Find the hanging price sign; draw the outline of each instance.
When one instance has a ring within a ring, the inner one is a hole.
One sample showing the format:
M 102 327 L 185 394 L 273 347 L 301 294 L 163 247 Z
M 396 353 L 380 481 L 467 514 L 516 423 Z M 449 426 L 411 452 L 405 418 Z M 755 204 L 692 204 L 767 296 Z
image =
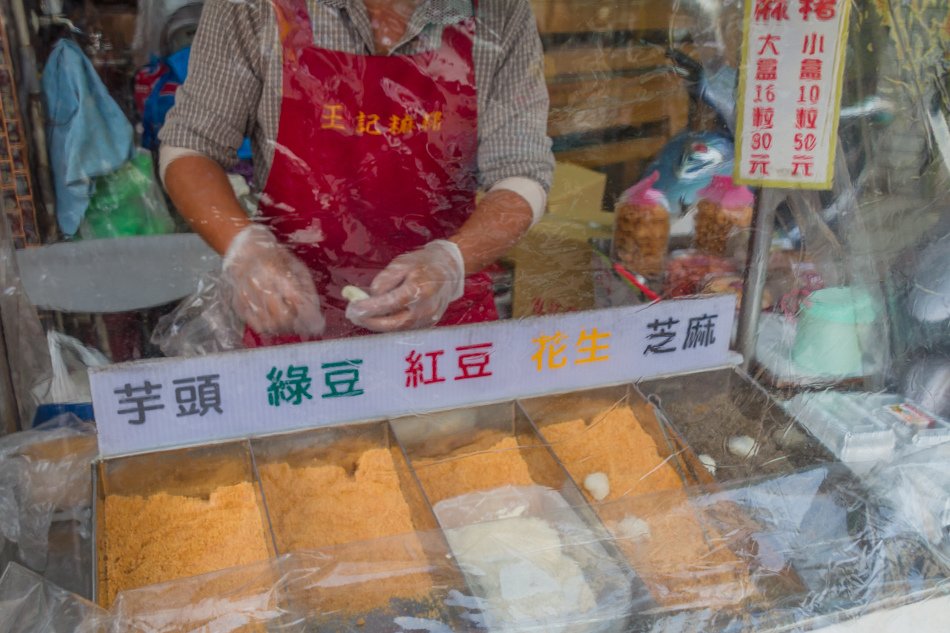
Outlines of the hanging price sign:
M 810 189 L 829 189 L 832 185 L 850 0 L 751 0 L 746 3 L 743 49 L 739 83 L 739 103 L 736 137 L 735 180 L 740 183 L 763 187 Z

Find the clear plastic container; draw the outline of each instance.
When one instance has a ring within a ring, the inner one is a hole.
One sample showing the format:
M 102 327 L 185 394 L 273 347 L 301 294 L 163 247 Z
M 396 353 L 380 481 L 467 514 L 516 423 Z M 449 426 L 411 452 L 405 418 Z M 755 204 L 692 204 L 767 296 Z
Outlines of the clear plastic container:
M 523 409 L 513 402 L 393 419 L 390 424 L 425 492 L 457 562 L 477 597 L 485 601 L 484 618 L 488 630 L 603 633 L 623 632 L 628 615 L 655 606 L 632 571 L 609 544 L 607 532 L 586 503 L 581 492 L 542 439 Z
M 803 393 L 789 400 L 785 407 L 810 433 L 818 439 L 841 460 L 846 463 L 888 460 L 893 458 L 897 438 L 891 426 L 877 419 L 872 409 L 861 406 L 862 396 L 875 397 L 877 394 L 843 394 L 834 392 Z
M 659 278 L 663 273 L 670 234 L 670 217 L 669 204 L 663 194 L 651 187 L 660 176 L 656 171 L 652 174 L 622 194 L 616 206 L 613 242 L 613 256 L 630 270 L 652 279 Z
M 874 416 L 883 423 L 890 425 L 907 449 L 914 450 L 931 447 L 950 441 L 950 421 L 932 414 L 896 395 L 891 396 L 873 401 L 875 408 Z
M 734 184 L 730 176 L 714 176 L 711 185 L 698 192 L 699 197 L 695 222 L 695 245 L 698 250 L 710 254 L 719 256 L 743 254 L 748 243 L 753 214 L 754 196 L 748 188 Z

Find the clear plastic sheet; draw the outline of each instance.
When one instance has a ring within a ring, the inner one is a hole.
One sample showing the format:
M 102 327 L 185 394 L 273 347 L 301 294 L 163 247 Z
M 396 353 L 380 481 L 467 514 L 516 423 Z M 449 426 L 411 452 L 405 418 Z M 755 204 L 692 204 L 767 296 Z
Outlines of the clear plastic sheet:
M 192 356 L 241 349 L 244 325 L 234 312 L 229 295 L 229 288 L 222 281 L 219 273 L 207 273 L 198 280 L 198 287 L 195 292 L 178 304 L 172 312 L 160 318 L 151 336 L 151 342 L 159 347 L 166 356 Z
M 740 230 L 711 229 L 700 203 L 714 178 L 732 174 L 738 86 L 744 9 L 749 5 L 734 0 L 620 3 L 567 0 L 480 4 L 473 13 L 467 3 L 424 33 L 413 26 L 402 43 L 396 32 L 372 35 L 373 16 L 360 9 L 357 21 L 310 12 L 305 3 L 248 1 L 215 4 L 195 38 L 193 72 L 164 131 L 166 147 L 203 152 L 210 161 L 174 152 L 166 154 L 163 173 L 176 163 L 167 192 L 194 228 L 226 259 L 231 302 L 248 328 L 245 344 L 256 345 L 491 320 L 509 289 L 483 269 L 503 256 L 512 267 L 514 317 L 637 304 L 648 300 L 612 266 L 618 263 L 664 298 L 726 292 L 755 298 L 764 311 L 738 331 L 736 342 L 762 382 L 782 390 L 859 383 L 865 391 L 892 391 L 945 362 L 948 327 L 944 256 L 948 226 L 942 202 L 949 182 L 950 132 L 946 122 L 946 10 L 937 3 L 870 2 L 853 8 L 842 47 L 846 50 L 833 186 L 827 191 L 758 191 L 734 217 Z M 811 295 L 834 287 L 869 300 L 875 314 L 848 350 L 837 349 L 847 327 L 809 327 Z M 219 177 L 235 163 L 237 147 L 249 136 L 254 146 L 253 194 L 264 202 L 254 217 L 255 231 L 275 234 L 262 248 L 237 248 L 257 240 L 234 240 L 246 221 Z M 162 0 L 139 4 L 135 47 L 138 54 L 160 53 L 162 30 L 185 27 L 169 17 L 188 2 Z M 624 227 L 625 192 L 656 175 L 653 187 L 669 207 L 669 218 L 655 212 L 645 226 Z M 629 244 L 599 243 L 617 231 L 645 230 L 647 263 L 638 262 Z M 380 53 L 392 49 L 388 63 L 403 73 L 399 90 L 377 92 Z M 348 284 L 369 292 L 372 302 L 351 304 L 342 295 Z M 795 100 L 796 83 L 792 79 L 774 84 L 778 101 Z M 765 234 L 766 249 L 749 258 L 749 237 Z M 134 271 L 144 287 L 162 287 L 153 273 Z M 194 353 L 229 347 L 193 344 Z M 809 358 L 804 347 L 832 350 Z M 788 3 L 779 3 L 773 10 L 778 22 Z M 776 206 L 773 225 L 762 206 Z M 279 26 L 295 38 L 275 38 Z M 346 82 L 322 81 L 324 72 Z M 919 403 L 940 409 L 941 399 Z M 834 367 L 833 355 L 851 357 Z M 192 194 L 212 197 L 189 202 Z
M 4 361 L 0 365 L 7 368 L 8 374 L 0 378 L 5 381 L 9 380 L 13 390 L 10 395 L 16 402 L 4 403 L 2 416 L 17 414 L 22 425 L 17 425 L 15 419 L 4 420 L 0 427 L 2 433 L 28 426 L 32 421 L 38 403 L 31 392 L 37 383 L 51 378 L 50 357 L 36 307 L 30 302 L 24 290 L 16 260 L 6 215 L 5 213 L 0 224 L 0 313 L 2 317 Z
M 868 487 L 841 464 L 804 469 L 777 476 L 642 495 L 581 507 L 568 507 L 555 489 L 503 487 L 441 502 L 435 510 L 443 522 L 457 522 L 454 527 L 292 553 L 267 561 L 120 593 L 110 612 L 119 630 L 143 632 L 209 630 L 218 632 L 275 630 L 474 631 L 771 631 L 808 630 L 947 595 L 950 558 L 920 531 L 919 516 L 894 507 L 898 494 Z M 892 473 L 882 475 L 882 487 L 896 482 Z M 550 581 L 559 574 L 578 583 Z
M 108 629 L 112 619 L 107 613 L 92 603 L 66 591 L 19 565 L 11 562 L 0 576 L 0 633 L 99 633 Z
M 33 429 L 12 434 L 0 439 L 0 513 L 0 534 L 9 544 L 3 551 L 15 550 L 13 558 L 66 588 L 89 596 L 91 585 L 91 519 L 92 515 L 90 465 L 99 453 L 94 425 L 79 420 L 71 414 L 64 414 Z
M 267 562 L 121 593 L 112 610 L 120 627 L 141 633 L 206 628 L 213 631 L 316 630 L 336 631 L 365 630 L 396 632 L 418 630 L 442 631 L 467 630 L 466 618 L 476 601 L 469 596 L 457 567 L 446 554 L 444 538 L 438 533 L 417 533 L 290 554 Z M 379 560 L 380 551 L 388 552 L 385 563 Z
M 896 511 L 895 517 L 918 532 L 924 540 L 940 550 L 945 557 L 950 556 L 950 480 L 950 444 L 945 443 L 925 450 L 913 452 L 878 469 L 869 480 L 869 486 L 879 494 L 887 498 Z
M 278 558 L 138 588 L 120 588 L 109 610 L 122 631 L 360 630 L 400 631 L 768 631 L 809 630 L 949 594 L 947 443 L 902 455 L 865 473 L 832 460 L 779 406 L 738 371 L 721 370 L 694 375 L 364 425 L 305 431 L 235 443 L 111 459 L 99 465 L 99 562 L 120 563 L 100 548 L 122 536 L 127 546 L 147 532 L 110 522 L 109 495 L 167 504 L 171 496 L 208 500 L 237 481 L 261 485 L 250 520 L 271 531 Z M 309 549 L 300 531 L 287 532 L 289 513 L 333 526 L 338 516 L 319 517 L 303 507 L 340 508 L 339 503 L 363 504 L 368 522 L 390 521 L 392 509 L 382 488 L 385 470 L 368 471 L 363 456 L 388 453 L 397 461 L 396 493 L 407 501 L 414 531 L 370 540 L 346 541 L 354 525 L 339 526 L 337 544 Z M 762 443 L 751 456 L 716 452 L 696 434 L 705 412 L 689 397 L 704 380 L 722 386 L 732 409 L 720 406 L 718 416 Z M 195 516 L 190 512 L 164 520 L 181 528 L 153 564 L 176 566 L 198 564 L 194 546 L 205 536 L 186 528 Z M 295 499 L 292 477 L 279 486 L 271 470 L 284 464 L 297 469 L 299 488 L 323 478 L 326 488 Z M 596 470 L 609 479 L 610 492 L 601 499 L 588 477 Z M 228 520 L 228 504 L 212 504 L 220 521 Z M 625 445 L 616 433 L 636 438 L 636 451 Z M 343 496 L 344 486 L 367 499 Z

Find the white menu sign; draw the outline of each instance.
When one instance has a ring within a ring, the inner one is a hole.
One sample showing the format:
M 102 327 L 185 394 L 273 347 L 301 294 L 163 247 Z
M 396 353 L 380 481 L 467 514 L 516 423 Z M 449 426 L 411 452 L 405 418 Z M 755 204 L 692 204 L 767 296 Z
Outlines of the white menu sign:
M 201 357 L 134 362 L 89 370 L 101 455 L 108 456 L 303 428 L 390 417 L 631 381 L 651 376 L 727 365 L 735 311 L 735 296 L 724 295 L 705 298 L 664 301 L 645 306 L 612 309 L 275 347 Z
M 766 187 L 809 189 L 830 189 L 832 184 L 850 0 L 747 0 L 744 21 L 742 59 L 739 80 L 739 105 L 736 134 L 735 179 L 738 183 Z

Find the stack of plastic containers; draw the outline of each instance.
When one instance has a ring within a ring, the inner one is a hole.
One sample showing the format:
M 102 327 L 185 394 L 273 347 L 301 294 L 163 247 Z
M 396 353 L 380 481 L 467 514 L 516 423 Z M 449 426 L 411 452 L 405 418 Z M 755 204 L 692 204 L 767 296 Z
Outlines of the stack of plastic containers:
M 843 461 L 849 463 L 888 461 L 894 458 L 895 454 L 909 452 L 938 445 L 950 440 L 950 422 L 930 414 L 896 394 L 882 393 L 842 393 L 830 391 L 800 394 L 786 402 L 786 409 L 793 415 L 817 438 Z
M 869 462 L 892 459 L 896 443 L 895 433 L 889 424 L 880 420 L 852 396 L 835 392 L 803 393 L 791 399 L 786 406 L 787 410 L 798 419 L 809 432 L 818 439 L 841 460 L 846 463 Z

